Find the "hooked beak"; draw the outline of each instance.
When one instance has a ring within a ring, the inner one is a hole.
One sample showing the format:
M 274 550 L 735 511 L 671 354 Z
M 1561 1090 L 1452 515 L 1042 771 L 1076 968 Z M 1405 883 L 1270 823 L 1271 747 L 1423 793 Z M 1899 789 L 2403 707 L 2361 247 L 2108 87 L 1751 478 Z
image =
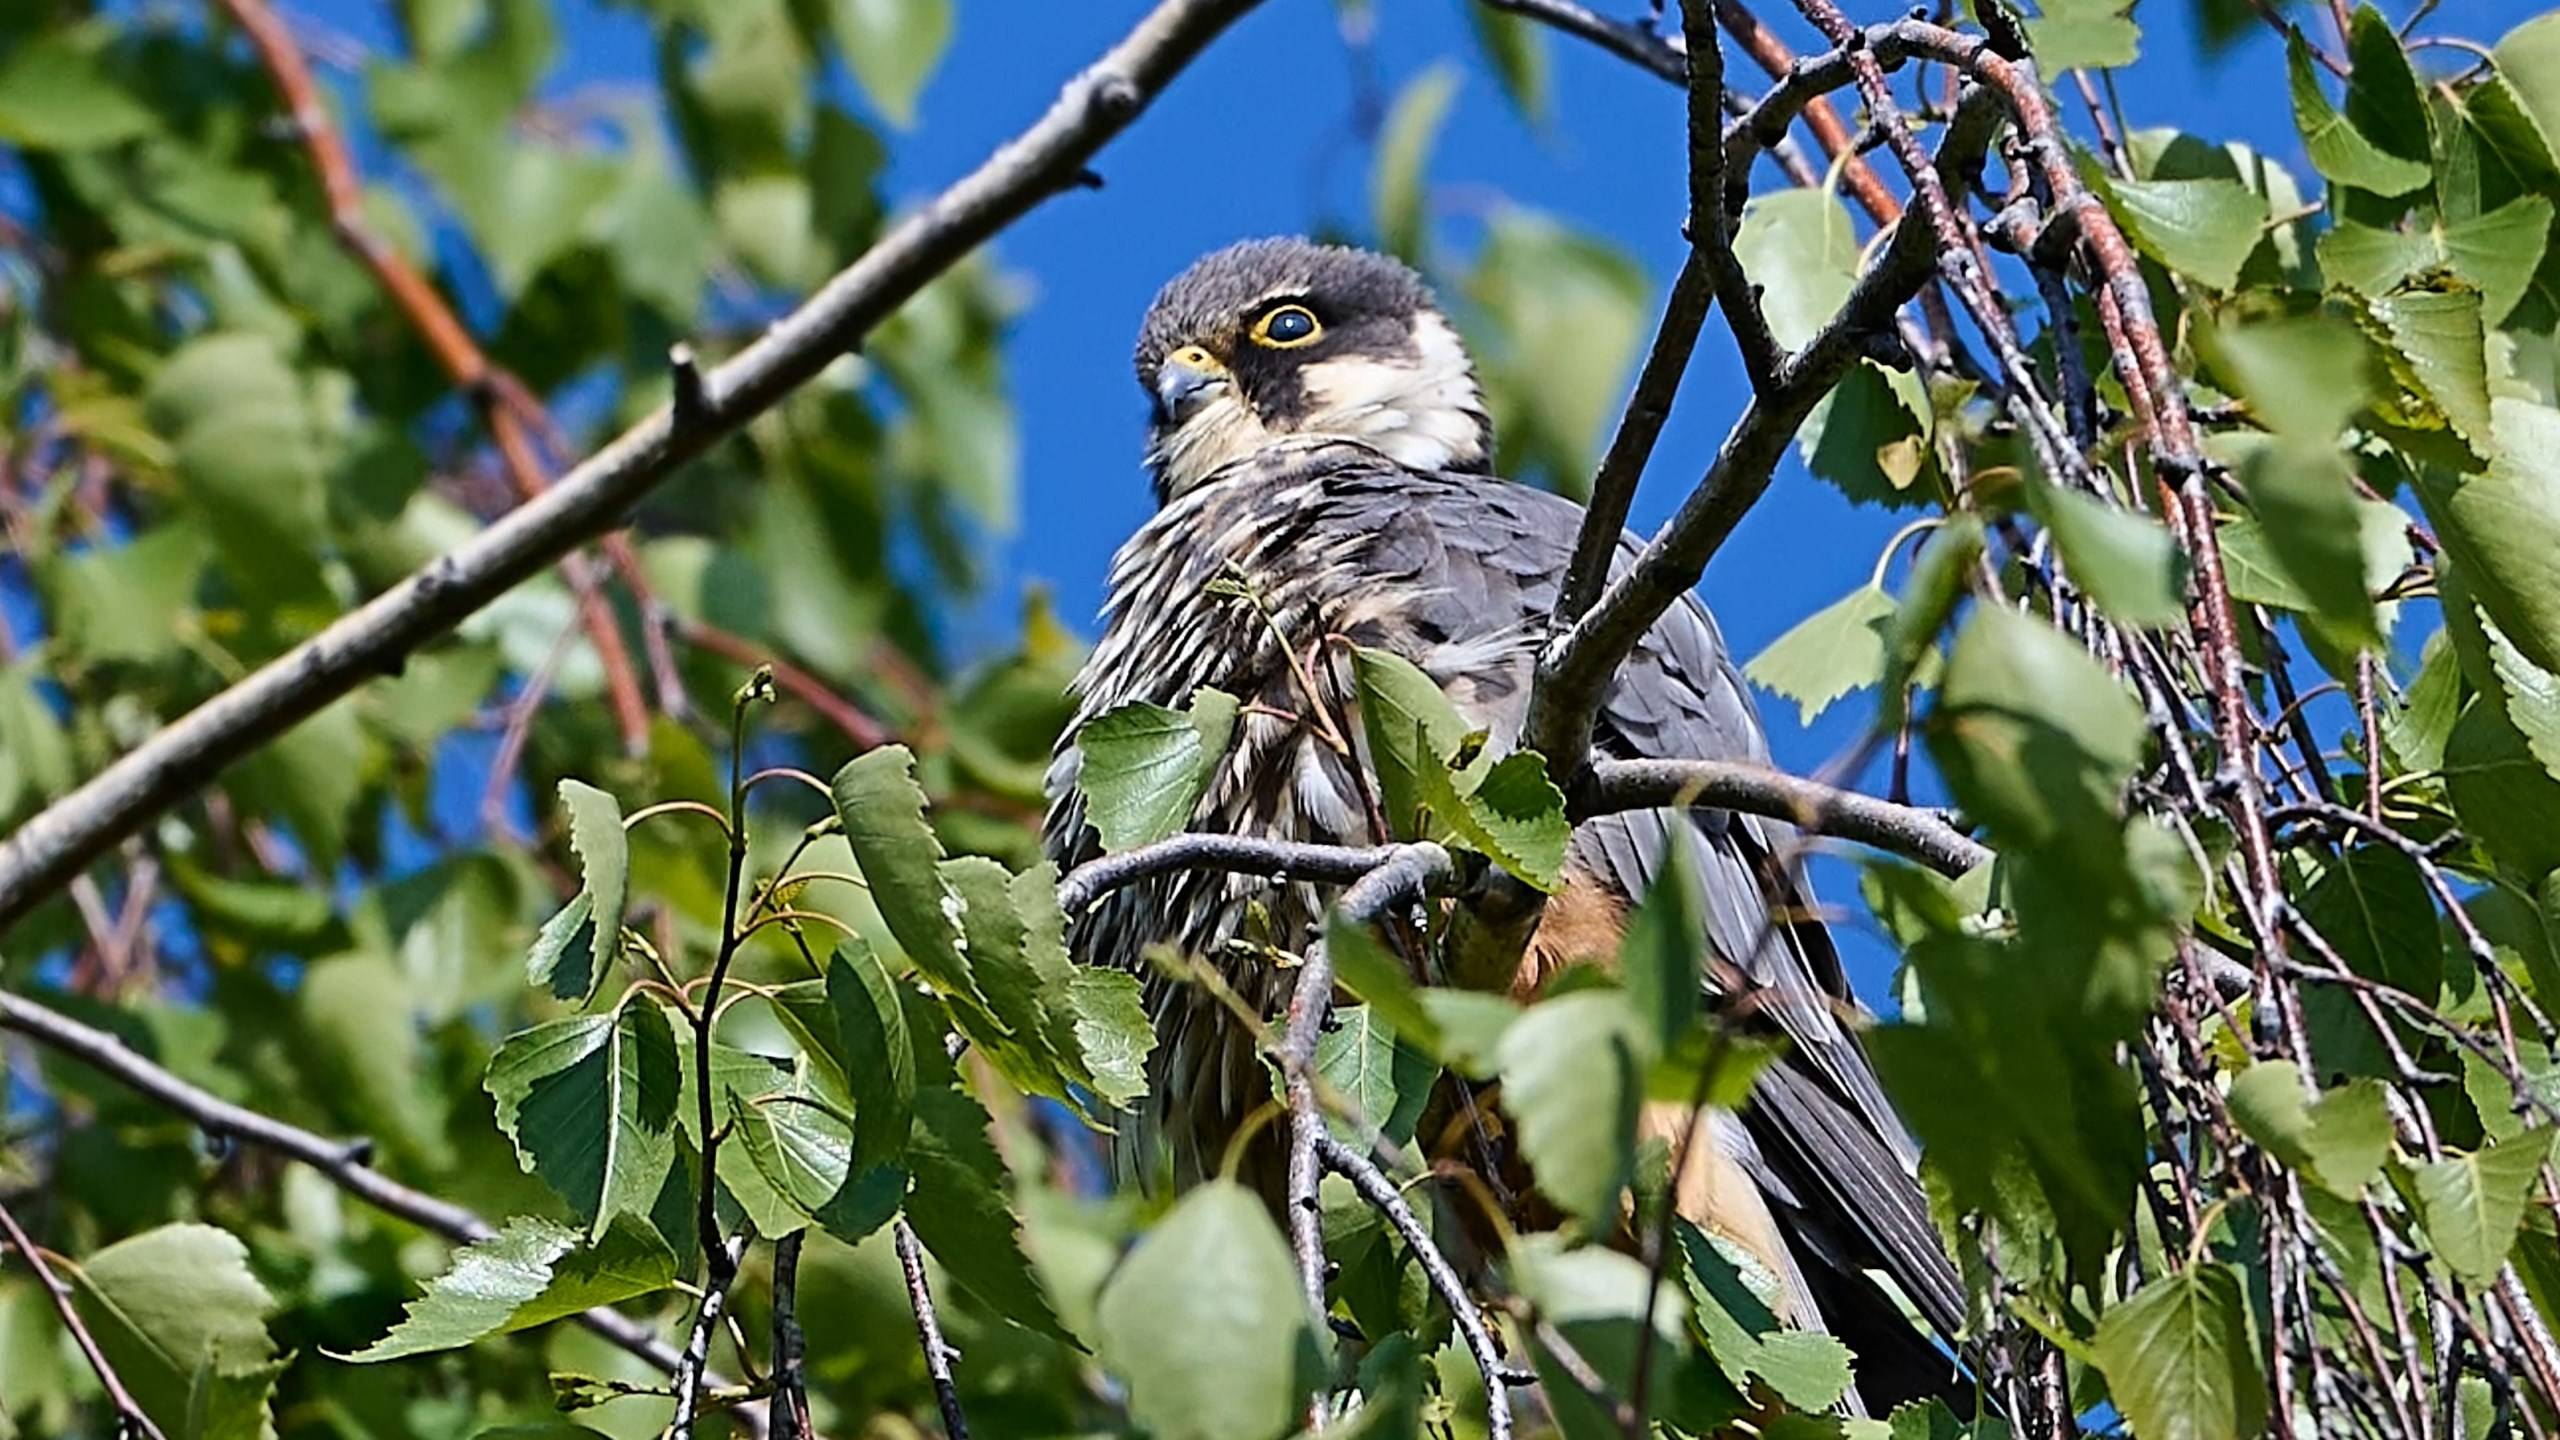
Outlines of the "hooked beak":
M 1159 367 L 1154 388 L 1157 405 L 1167 427 L 1178 427 L 1232 377 L 1226 367 L 1199 346 L 1186 346 L 1166 358 Z

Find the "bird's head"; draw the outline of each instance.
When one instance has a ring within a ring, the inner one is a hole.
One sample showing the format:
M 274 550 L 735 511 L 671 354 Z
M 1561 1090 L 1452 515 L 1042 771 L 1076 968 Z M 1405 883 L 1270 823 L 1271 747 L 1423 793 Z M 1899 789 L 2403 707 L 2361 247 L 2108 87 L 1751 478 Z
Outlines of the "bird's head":
M 1466 350 L 1420 278 L 1401 262 L 1375 253 L 1288 238 L 1242 242 L 1206 256 L 1165 286 L 1145 317 L 1136 354 L 1137 375 L 1152 404 L 1147 461 L 1161 500 L 1179 496 L 1233 461 L 1289 436 L 1357 439 L 1416 469 L 1483 470 L 1493 454 L 1490 425 Z

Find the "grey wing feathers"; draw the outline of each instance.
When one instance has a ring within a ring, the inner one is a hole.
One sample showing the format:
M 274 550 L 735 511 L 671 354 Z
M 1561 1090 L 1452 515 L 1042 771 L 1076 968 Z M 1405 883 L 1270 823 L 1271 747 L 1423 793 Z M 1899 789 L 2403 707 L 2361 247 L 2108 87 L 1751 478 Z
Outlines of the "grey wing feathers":
M 1769 992 L 1767 1010 L 1791 1041 L 1790 1056 L 1760 1085 L 1746 1119 L 1772 1172 L 1764 1185 L 1777 1204 L 1800 1210 L 1796 1231 L 1836 1269 L 1855 1276 L 1872 1253 L 1945 1335 L 1962 1329 L 1962 1284 L 1940 1247 L 1914 1178 L 1917 1155 L 1843 1015 L 1857 1012 L 1836 952 L 1813 910 L 1792 827 L 1759 817 L 1695 810 L 1640 812 L 1594 819 L 1577 830 L 1574 856 L 1626 896 L 1642 896 L 1664 866 L 1674 825 L 1687 824 L 1697 841 L 1699 902 L 1716 952 Z M 1767 760 L 1765 736 L 1744 683 L 1705 607 L 1691 595 L 1665 615 L 1614 679 L 1596 728 L 1595 744 L 1606 753 L 1634 757 Z M 1450 581 L 1498 576 L 1502 582 L 1463 586 L 1451 598 L 1476 617 L 1458 635 L 1514 613 L 1531 626 L 1550 609 L 1582 511 L 1561 497 L 1499 482 L 1470 480 L 1460 489 L 1422 488 L 1429 526 L 1411 525 L 1411 551 L 1437 545 Z M 1525 696 L 1525 667 L 1519 700 L 1504 740 L 1516 735 Z M 1638 543 L 1627 537 L 1615 565 L 1631 563 Z M 1836 1254 L 1850 1236 L 1863 1243 Z

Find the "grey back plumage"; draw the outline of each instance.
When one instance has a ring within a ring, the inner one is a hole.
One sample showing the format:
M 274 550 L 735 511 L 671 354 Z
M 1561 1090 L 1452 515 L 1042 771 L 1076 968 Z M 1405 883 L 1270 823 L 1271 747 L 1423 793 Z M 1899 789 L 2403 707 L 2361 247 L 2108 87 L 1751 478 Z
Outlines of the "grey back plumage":
M 1132 700 L 1179 707 L 1197 686 L 1221 687 L 1249 703 L 1234 746 L 1190 828 L 1348 844 L 1374 841 L 1352 766 L 1291 717 L 1307 708 L 1275 630 L 1307 655 L 1324 703 L 1349 711 L 1349 666 L 1326 636 L 1395 651 L 1429 673 L 1497 748 L 1518 743 L 1534 660 L 1583 513 L 1571 500 L 1481 475 L 1412 471 L 1359 444 L 1311 439 L 1276 445 L 1167 505 L 1121 549 L 1111 571 L 1104 634 L 1080 678 L 1076 725 Z M 1790 1043 L 1788 1056 L 1745 1113 L 1756 1177 L 1804 1264 L 1849 1277 L 1880 1265 L 1945 1335 L 1961 1329 L 1963 1295 L 1920 1201 L 1913 1150 L 1845 1020 L 1859 1013 L 1800 871 L 1796 834 L 1781 823 L 1716 810 L 1642 812 L 1593 819 L 1577 829 L 1570 859 L 1622 897 L 1641 897 L 1663 868 L 1675 826 L 1697 837 L 1699 900 L 1715 951 L 1743 974 Z M 1309 885 L 1180 872 L 1112 894 L 1070 922 L 1078 958 L 1144 974 L 1161 1033 L 1137 1148 L 1161 1138 L 1181 1179 L 1217 1173 L 1224 1141 L 1271 1092 L 1249 1039 L 1196 990 L 1153 975 L 1143 957 L 1156 944 L 1214 960 L 1248 1002 L 1270 1008 L 1286 990 L 1281 960 L 1313 938 L 1329 893 Z M 1594 738 L 1600 752 L 1624 756 L 1766 760 L 1766 741 L 1754 706 L 1706 608 L 1690 596 L 1664 616 L 1610 685 Z M 1063 868 L 1098 853 L 1084 816 L 1072 727 L 1052 763 L 1046 847 Z

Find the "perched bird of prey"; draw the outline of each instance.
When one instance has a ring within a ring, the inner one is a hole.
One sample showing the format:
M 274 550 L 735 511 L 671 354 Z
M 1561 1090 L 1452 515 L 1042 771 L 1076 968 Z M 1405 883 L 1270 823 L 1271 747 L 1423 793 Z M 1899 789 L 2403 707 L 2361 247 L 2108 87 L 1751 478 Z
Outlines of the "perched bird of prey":
M 1422 668 L 1498 750 L 1519 743 L 1534 661 L 1584 512 L 1572 500 L 1493 476 L 1491 425 L 1467 353 L 1419 277 L 1392 258 L 1280 238 L 1239 244 L 1206 257 L 1165 287 L 1143 321 L 1135 367 L 1153 409 L 1145 458 L 1161 508 L 1118 553 L 1110 572 L 1104 632 L 1078 679 L 1078 713 L 1051 766 L 1046 849 L 1065 868 L 1099 853 L 1079 788 L 1075 727 L 1131 701 L 1181 708 L 1205 685 L 1245 702 L 1234 738 L 1188 829 L 1341 844 L 1378 842 L 1354 725 L 1325 724 L 1355 703 L 1339 640 L 1391 650 Z M 1511 989 L 1524 998 L 1569 961 L 1613 962 L 1629 911 L 1664 870 L 1675 831 L 1693 834 L 1698 905 L 1716 958 L 1709 1003 L 1749 990 L 1752 1011 L 1791 1042 L 1741 1114 L 1709 1116 L 1675 1192 L 1685 1216 L 1757 1257 L 1778 1281 L 1783 1319 L 1836 1332 L 1859 1353 L 1859 1399 L 1870 1409 L 1950 1389 L 1954 1363 L 1916 1331 L 1868 1272 L 1887 1274 L 1942 1335 L 1961 1328 L 1963 1291 L 1929 1224 L 1912 1148 L 1845 1019 L 1857 1009 L 1797 866 L 1794 832 L 1767 819 L 1693 808 L 1589 819 L 1573 835 L 1563 893 L 1548 902 Z M 1248 1028 L 1205 987 L 1167 981 L 1143 959 L 1157 945 L 1211 961 L 1244 1002 L 1275 1014 L 1295 970 L 1273 962 L 1314 942 L 1331 892 L 1322 887 L 1187 870 L 1115 890 L 1070 923 L 1076 958 L 1145 975 L 1159 1036 L 1143 1111 L 1124 1130 L 1123 1155 L 1168 1156 L 1178 1185 L 1218 1174 L 1228 1145 L 1271 1104 L 1272 1084 Z M 1707 610 L 1691 596 L 1665 614 L 1611 685 L 1597 723 L 1596 750 L 1617 757 L 1766 759 L 1754 706 Z M 1671 1139 L 1686 1126 L 1682 1107 L 1663 1104 L 1642 1116 L 1646 1133 Z

